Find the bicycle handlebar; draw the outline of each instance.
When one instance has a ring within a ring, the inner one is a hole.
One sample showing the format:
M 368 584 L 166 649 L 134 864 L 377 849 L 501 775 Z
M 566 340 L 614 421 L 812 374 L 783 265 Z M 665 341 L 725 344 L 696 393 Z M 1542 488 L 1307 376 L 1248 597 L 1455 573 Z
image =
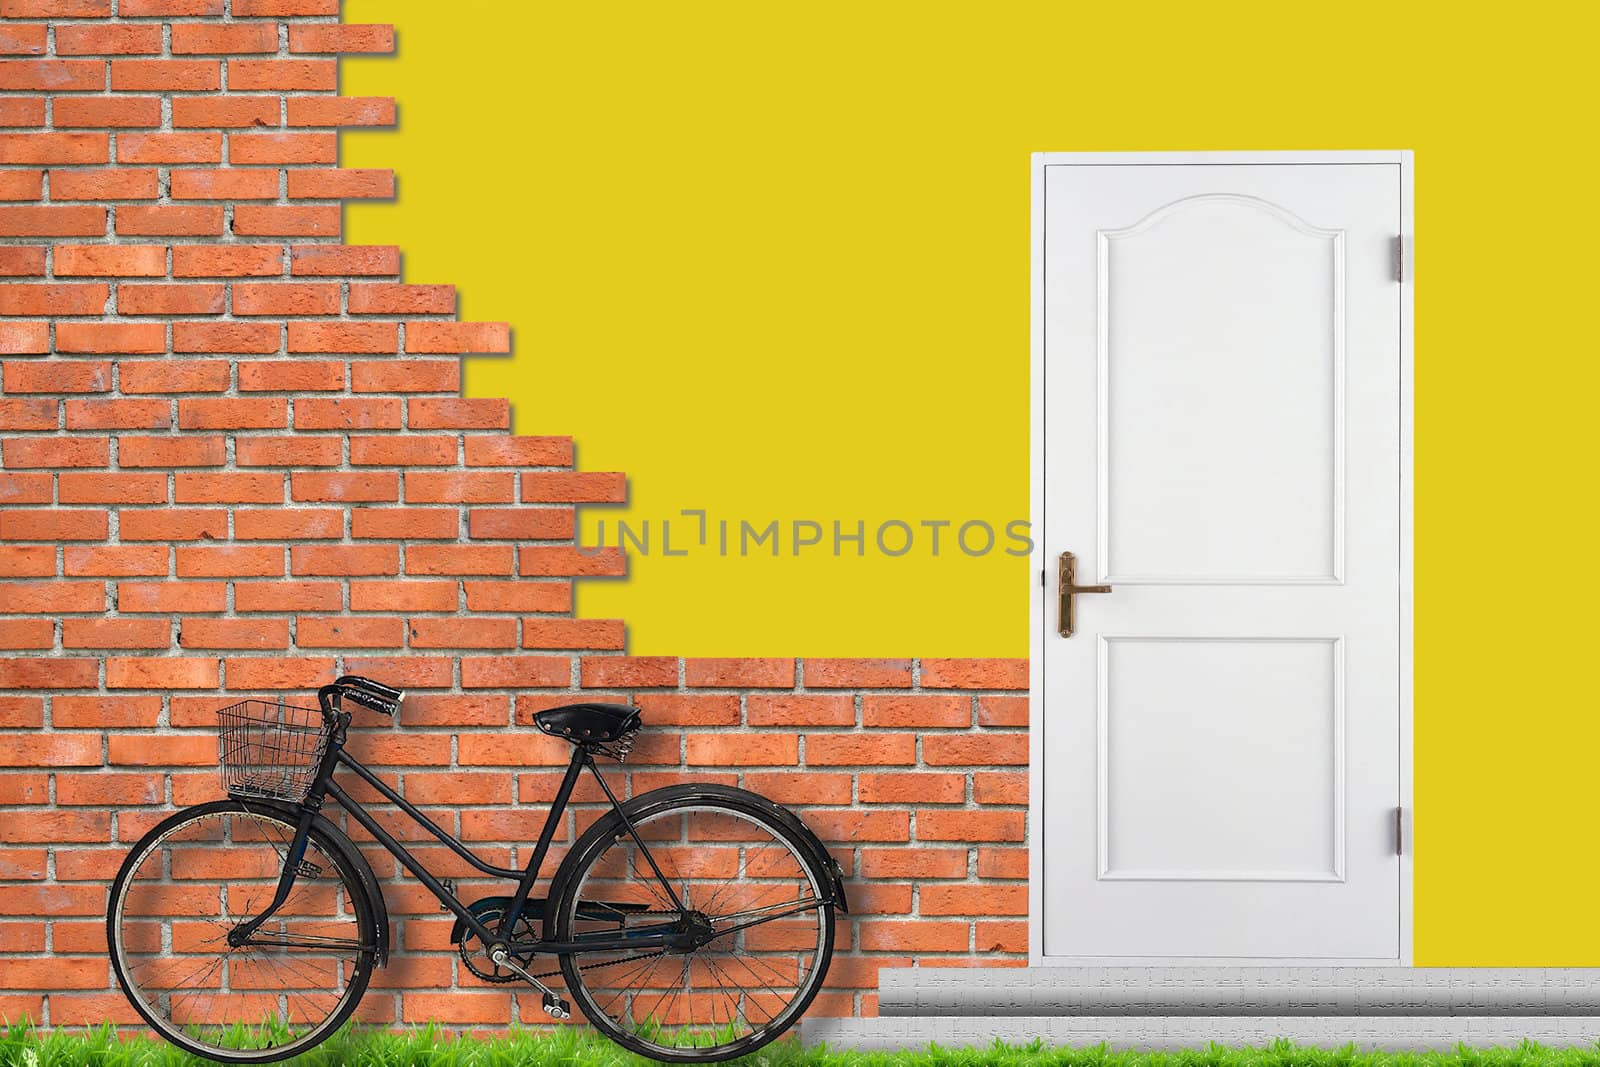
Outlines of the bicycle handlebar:
M 319 699 L 325 711 L 329 708 L 328 697 L 336 695 L 342 700 L 346 699 L 368 709 L 392 716 L 397 713 L 405 694 L 403 690 L 393 688 L 362 676 L 340 676 L 334 683 L 319 690 Z

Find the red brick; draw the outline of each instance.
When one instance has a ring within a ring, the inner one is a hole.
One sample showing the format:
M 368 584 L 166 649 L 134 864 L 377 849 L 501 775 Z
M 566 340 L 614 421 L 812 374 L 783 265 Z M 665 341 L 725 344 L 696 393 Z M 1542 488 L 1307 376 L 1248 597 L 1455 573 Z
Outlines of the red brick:
M 858 842 L 904 842 L 910 839 L 910 815 L 908 811 L 880 809 L 871 811 L 853 810 L 840 811 L 814 810 L 806 812 L 805 821 L 823 842 L 851 843 Z
M 624 623 L 620 620 L 600 620 L 528 617 L 523 620 L 523 647 L 537 649 L 621 649 L 624 644 Z
M 402 466 L 441 466 L 455 464 L 458 452 L 457 439 L 453 436 L 406 435 L 398 437 L 377 437 L 359 436 L 350 438 L 350 461 L 352 465 Z
M 226 659 L 225 666 L 229 689 L 247 691 L 254 690 L 313 689 L 332 680 L 335 675 L 335 661 L 330 658 L 297 657 L 288 659 L 244 657 Z
M 232 309 L 235 315 L 337 315 L 339 311 L 339 286 L 335 283 L 241 283 L 234 284 Z
M 396 545 L 293 545 L 291 549 L 291 570 L 294 575 L 323 576 L 395 575 L 399 574 L 399 553 Z
M 223 0 L 119 0 L 118 12 L 123 18 L 172 16 L 187 17 L 221 16 L 224 12 Z
M 41 97 L 0 97 L 0 127 L 41 127 L 45 125 L 45 100 Z
M 523 502 L 625 503 L 627 498 L 626 476 L 620 473 L 570 472 L 530 472 L 521 474 L 521 498 Z
M 221 133 L 123 133 L 117 138 L 117 162 L 122 163 L 157 164 L 170 163 L 220 163 L 222 153 Z
M 953 728 L 969 727 L 972 722 L 971 698 L 964 695 L 869 695 L 863 698 L 862 725 L 866 727 L 906 728 L 910 727 Z
M 467 581 L 463 583 L 468 609 L 472 611 L 549 612 L 566 612 L 572 609 L 570 582 L 528 581 L 519 579 L 515 581 Z
M 456 292 L 454 286 L 389 283 L 353 283 L 349 288 L 348 308 L 351 314 L 383 314 L 394 315 L 439 314 L 453 315 L 456 310 Z M 291 192 L 296 173 L 310 175 L 315 172 L 295 172 L 290 174 Z
M 292 96 L 287 98 L 288 108 L 288 123 L 292 126 L 391 126 L 395 124 L 395 100 L 388 97 L 308 97 Z
M 0 689 L 65 689 L 94 687 L 98 679 L 98 661 L 90 658 L 40 657 L 0 658 Z M 22 758 L 16 765 L 27 766 L 36 762 Z M 5 746 L 0 746 L 1 757 Z
M 64 550 L 64 573 L 68 576 L 146 576 L 166 575 L 168 568 L 168 549 L 160 545 L 99 546 L 86 546 L 67 546 Z
M 50 430 L 58 427 L 58 402 L 52 398 L 0 398 L 0 430 L 24 431 L 29 430 Z
M 167 476 L 163 473 L 85 472 L 64 472 L 58 475 L 58 500 L 65 504 L 98 503 L 133 504 L 163 504 L 167 502 Z
M 215 429 L 281 429 L 287 425 L 287 403 L 281 399 L 261 398 L 224 398 L 204 399 L 196 398 L 178 400 L 180 428 L 186 430 Z
M 63 620 L 63 648 L 124 648 L 166 648 L 170 645 L 171 628 L 166 619 L 114 619 L 68 618 Z
M 342 361 L 275 360 L 271 361 L 245 361 L 238 364 L 240 391 L 266 391 L 299 392 L 341 390 L 345 384 L 345 371 Z
M 399 647 L 404 644 L 404 622 L 398 618 L 346 618 L 300 617 L 296 625 L 296 645 L 302 648 L 348 648 Z
M 271 353 L 279 351 L 280 333 L 277 323 L 257 322 L 176 322 L 172 324 L 174 352 L 203 352 Z
M 107 17 L 111 14 L 110 0 L 0 0 L 0 18 L 60 18 Z
M 109 391 L 111 382 L 111 365 L 103 361 L 69 361 L 54 360 L 42 363 L 7 362 L 0 368 L 6 391 L 13 394 L 30 393 L 46 393 L 61 394 L 103 392 Z M 68 324 L 60 323 L 58 329 Z
M 409 623 L 410 648 L 515 648 L 517 644 L 517 620 L 509 618 L 414 618 Z
M 344 511 L 340 509 L 307 509 L 271 507 L 262 509 L 238 509 L 234 511 L 234 537 L 239 540 L 303 540 L 338 539 L 344 535 Z M 272 476 L 281 480 L 281 475 Z
M 68 430 L 98 429 L 167 429 L 170 425 L 170 404 L 167 400 L 121 399 L 117 400 L 68 400 L 65 406 L 65 425 Z
M 187 648 L 288 648 L 290 644 L 290 621 L 286 619 L 184 619 L 179 626 L 179 644 Z
M 0 824 L 0 841 L 10 842 L 75 843 L 100 843 L 109 839 L 109 813 L 102 811 L 76 811 L 30 813 L 27 819 L 16 819 Z M 54 915 L 80 913 L 53 907 L 51 910 L 32 913 Z M 0 890 L 0 914 L 8 913 L 5 903 L 9 890 Z M 104 900 L 104 888 L 96 885 L 95 890 L 100 900 Z M 57 890 L 64 890 L 70 887 L 60 886 Z M 99 749 L 98 738 L 94 748 Z M 98 965 L 103 971 L 104 963 Z
M 130 735 L 110 734 L 107 739 L 108 757 L 107 762 L 114 765 L 153 766 L 179 765 L 192 766 L 204 766 L 216 761 L 216 746 L 213 739 L 194 736 L 177 736 L 155 737 L 146 734 Z M 175 688 L 211 688 L 215 681 L 208 684 L 176 685 Z M 205 663 L 214 679 L 216 668 L 216 660 L 196 662 Z M 125 821 L 128 816 L 124 815 L 118 818 Z
M 423 320 L 406 322 L 406 338 L 405 349 L 407 353 L 445 353 L 456 354 L 479 353 L 506 353 L 510 351 L 509 325 L 505 323 L 482 323 Z
M 65 353 L 126 353 L 157 354 L 166 352 L 166 327 L 161 323 L 87 322 L 60 322 L 56 328 L 56 350 Z
M 338 610 L 342 604 L 340 586 L 335 582 L 273 581 L 239 583 L 235 584 L 235 609 L 240 612 Z
M 401 429 L 402 402 L 396 398 L 343 398 L 321 399 L 296 398 L 292 404 L 295 430 L 334 430 Z
M 978 852 L 977 873 L 980 878 L 996 878 L 1023 879 L 1029 877 L 1029 857 L 1028 850 L 1024 848 L 980 848 Z
M 236 165 L 312 164 L 336 164 L 338 159 L 337 133 L 283 132 L 234 133 L 229 136 L 229 161 Z M 293 189 L 294 175 L 298 171 L 290 171 L 290 195 L 294 196 Z M 274 101 L 274 115 L 276 115 L 276 98 L 266 98 Z
M 974 798 L 978 804 L 1003 804 L 1026 805 L 1028 801 L 1028 775 L 1024 772 L 980 772 L 974 776 Z
M 871 951 L 892 951 L 918 953 L 929 952 L 967 952 L 969 944 L 969 926 L 966 922 L 913 920 L 863 920 L 860 925 L 860 948 Z
M 926 688 L 1026 690 L 1029 685 L 1027 660 L 1023 659 L 924 659 L 921 663 L 921 685 Z
M 581 685 L 586 688 L 617 687 L 625 688 L 677 686 L 678 662 L 675 657 L 621 657 L 583 657 L 581 661 Z
M 296 501 L 322 502 L 395 501 L 399 498 L 398 476 L 393 472 L 316 472 L 296 471 L 291 473 L 291 498 Z
M 807 734 L 805 755 L 807 765 L 910 765 L 916 763 L 916 735 L 908 733 L 891 733 L 877 731 L 869 733 L 823 734 Z
M 113 658 L 106 660 L 106 688 L 167 689 L 215 689 L 218 684 L 218 661 L 212 658 L 168 657 Z M 174 743 L 174 738 L 160 738 L 158 744 Z M 211 748 L 211 756 L 215 758 L 215 747 Z M 115 749 L 117 739 L 113 738 L 112 742 Z M 137 740 L 158 740 L 141 738 Z
M 910 805 L 920 803 L 939 803 L 962 804 L 966 798 L 966 777 L 961 774 L 941 774 L 920 770 L 902 773 L 863 773 L 858 777 L 859 799 L 862 804 L 887 804 Z
M 152 128 L 162 125 L 160 97 L 100 96 L 60 97 L 53 102 L 52 121 L 56 128 Z
M 291 246 L 291 274 L 299 276 L 332 276 L 349 275 L 372 276 L 391 276 L 399 274 L 399 250 L 397 246 L 352 246 L 319 244 Z
M 175 503 L 282 503 L 284 480 L 281 472 L 258 472 L 224 471 L 215 473 L 179 472 L 175 475 Z
M 119 807 L 123 805 L 150 805 L 163 803 L 165 799 L 165 780 L 163 775 L 150 773 L 122 773 L 101 771 L 88 774 L 63 774 L 57 776 L 57 804 Z
M 142 696 L 121 694 L 114 696 L 79 696 L 57 695 L 51 698 L 52 725 L 59 728 L 151 728 L 157 726 L 162 708 L 162 697 L 158 695 Z
M 233 545 L 208 545 L 204 546 L 180 546 L 176 548 L 176 574 L 180 577 L 274 577 L 284 575 L 283 549 L 275 546 Z
M 573 538 L 575 526 L 573 510 L 565 508 L 473 508 L 469 513 L 469 536 L 474 539 L 551 539 L 564 540 Z M 580 553 L 583 564 L 599 567 L 595 573 L 625 574 L 625 566 L 619 551 L 607 549 L 599 561 L 591 564 L 593 557 Z M 536 572 L 529 569 L 529 561 L 525 558 L 522 570 L 524 575 Z M 578 573 L 553 570 L 544 573 Z
M 324 60 L 235 59 L 228 62 L 230 91 L 261 91 L 285 90 L 332 91 L 337 89 L 337 60 Z
M 105 886 L 69 886 L 41 884 L 0 887 L 0 915 L 50 916 L 73 915 L 103 915 L 108 891 Z M 100 829 L 99 837 L 90 833 L 87 840 L 105 841 L 110 833 L 109 813 L 72 813 L 74 825 L 87 829 Z M 81 830 L 74 839 L 84 839 Z
M 288 325 L 288 344 L 290 352 L 319 353 L 387 353 L 396 351 L 398 344 L 397 326 L 393 323 L 367 322 L 326 322 L 292 321 Z
M 44 322 L 0 322 L 0 354 L 34 355 L 47 353 L 49 349 L 49 336 L 48 323 Z
M 923 739 L 923 760 L 930 765 L 1026 765 L 1029 760 L 1029 743 L 1025 734 L 930 734 Z
M 278 51 L 278 38 L 276 24 L 239 23 L 216 25 L 197 23 L 178 23 L 171 26 L 171 50 L 173 54 L 274 53 Z
M 515 655 L 502 657 L 461 657 L 461 683 L 463 688 L 518 688 L 563 687 L 569 684 L 571 669 L 570 660 L 564 657 L 545 657 Z
M 390 25 L 332 24 L 291 24 L 289 32 L 289 50 L 293 53 L 388 53 L 394 51 L 394 28 Z
M 53 476 L 48 473 L 0 473 L 0 502 L 13 505 L 24 504 L 49 504 L 53 498 Z M 7 450 L 13 446 L 6 444 Z
M 968 867 L 967 849 L 942 849 L 921 847 L 899 849 L 863 848 L 861 854 L 861 878 L 871 880 L 905 878 L 920 880 L 966 878 Z
M 180 245 L 173 248 L 173 265 L 172 272 L 174 277 L 221 277 L 276 276 L 281 273 L 283 264 L 283 247 L 276 245 L 237 245 L 223 246 L 201 245 Z
M 1024 921 L 980 921 L 975 924 L 974 951 L 980 955 L 1004 952 L 1023 953 L 1028 950 L 1028 923 Z
M 792 766 L 798 763 L 798 737 L 792 734 L 760 733 L 733 736 L 725 735 L 691 735 L 688 740 L 686 763 L 690 765 L 715 766 L 754 766 L 767 765 Z
M 52 648 L 54 642 L 54 622 L 48 619 L 0 619 L 0 648 L 15 650 Z
M 11 55 L 42 55 L 47 49 L 47 38 L 49 27 L 43 24 L 14 24 L 8 25 L 0 24 L 0 54 Z
M 423 399 L 415 398 L 407 401 L 408 416 L 407 423 L 411 429 L 510 429 L 509 402 L 503 399 L 439 398 Z
M 807 687 L 824 688 L 908 688 L 911 683 L 911 661 L 900 659 L 806 659 L 802 665 L 804 683 Z
M 352 508 L 351 513 L 351 536 L 356 539 L 436 539 L 455 540 L 459 534 L 459 516 L 453 509 L 431 508 Z M 414 552 L 422 546 L 411 546 L 407 552 Z
M 416 503 L 511 503 L 514 499 L 514 475 L 508 472 L 406 471 L 404 475 L 406 501 Z
M 18 614 L 86 611 L 101 612 L 105 607 L 105 582 L 16 582 L 6 583 L 4 603 L 0 610 Z
M 289 437 L 263 438 L 246 437 L 235 440 L 235 461 L 240 466 L 337 466 L 341 461 L 341 445 L 339 439 L 332 437 L 315 437 L 293 438 Z
M 756 772 L 744 774 L 743 786 L 781 804 L 828 805 L 844 805 L 850 803 L 852 797 L 851 776 L 847 774 L 827 774 L 812 772 Z M 852 889 L 850 900 L 854 914 L 855 897 Z
M 454 611 L 458 603 L 457 583 L 452 581 L 358 581 L 350 583 L 350 606 L 353 611 Z
M 106 87 L 104 62 L 95 60 L 19 59 L 0 61 L 0 90 L 13 91 L 44 91 L 54 93 L 80 91 L 103 91 Z
M 54 27 L 56 55 L 69 55 L 159 54 L 162 50 L 162 33 L 160 25 L 116 24 L 59 24 Z M 64 101 L 56 100 L 56 108 Z
M 56 245 L 54 252 L 53 270 L 56 276 L 163 276 L 166 272 L 166 247 L 159 245 Z
M 44 881 L 47 875 L 48 850 L 41 849 L 0 849 L 0 878 L 12 880 Z M 0 927 L 0 936 L 7 934 L 12 923 Z M 73 780 L 79 776 L 62 774 L 61 780 Z M 43 947 L 42 935 L 39 941 L 39 949 Z M 6 944 L 6 940 L 0 940 L 0 947 Z
M 154 199 L 159 195 L 158 172 L 152 168 L 117 168 L 106 170 L 68 170 L 52 169 L 50 173 L 50 198 L 57 201 L 82 200 L 104 201 L 109 200 Z M 161 270 L 147 273 L 165 274 L 165 249 L 159 249 Z M 124 249 L 130 246 L 101 246 L 106 252 Z M 61 275 L 61 257 L 58 249 L 57 258 L 57 273 Z
M 235 168 L 190 170 L 174 169 L 170 176 L 170 196 L 176 200 L 199 199 L 233 200 L 256 199 L 276 199 L 279 193 L 279 175 L 276 170 Z M 174 105 L 181 102 L 187 98 L 175 98 Z
M 287 172 L 287 195 L 293 199 L 373 199 L 392 198 L 395 194 L 395 176 L 393 170 L 385 169 L 292 169 Z M 282 162 L 336 162 L 336 151 L 334 160 L 285 160 Z
M 158 541 L 169 542 L 226 539 L 228 527 L 227 512 L 221 509 L 169 508 L 142 510 L 123 510 L 120 519 L 120 534 L 123 541 Z
M 1 442 L 5 467 L 13 469 L 32 468 L 83 467 L 105 467 L 109 465 L 109 438 L 29 438 L 19 437 Z M 48 484 L 46 480 L 47 491 L 42 502 L 49 502 Z
M 857 723 L 853 696 L 848 695 L 794 694 L 752 694 L 746 699 L 748 723 L 753 726 L 782 725 L 812 725 L 853 726 Z
M 104 510 L 59 509 L 10 509 L 0 513 L 0 539 L 12 541 L 103 541 L 109 537 L 108 515 Z
M 115 59 L 111 61 L 111 88 L 117 92 L 136 91 L 186 92 L 201 91 L 216 91 L 220 86 L 220 63 L 215 60 Z M 230 88 L 235 91 L 244 87 L 231 83 Z M 103 70 L 100 76 L 103 84 Z
M 220 284 L 187 283 L 183 284 L 122 284 L 117 287 L 117 310 L 120 315 L 162 315 L 221 314 L 225 309 L 225 287 Z
M 51 576 L 56 572 L 56 548 L 50 545 L 0 546 L 0 578 Z
M 387 393 L 458 392 L 461 384 L 459 361 L 429 360 L 396 360 L 387 362 L 365 361 L 353 362 L 351 366 L 352 388 L 354 392 L 382 392 Z
M 408 545 L 406 559 L 407 574 L 415 575 L 508 575 L 512 572 L 513 554 L 511 545 L 427 545 Z
M 649 693 L 632 693 L 632 700 L 645 711 L 645 721 L 653 725 L 710 726 L 738 726 L 740 717 L 738 696 L 730 694 Z
M 186 435 L 182 437 L 118 437 L 118 463 L 124 467 L 160 467 L 165 468 L 221 465 L 225 460 L 225 440 L 219 436 Z
M 109 137 L 103 133 L 15 133 L 0 135 L 0 164 L 89 164 L 106 163 L 109 159 Z M 0 69 L 7 65 L 4 61 L 0 61 Z
M 954 811 L 924 810 L 917 813 L 917 838 L 924 841 L 1024 841 L 1025 814 L 1019 811 Z
M 978 725 L 982 727 L 1017 726 L 1024 727 L 1028 725 L 1028 698 L 1019 696 L 979 696 L 978 701 Z
M 516 467 L 539 466 L 570 466 L 573 461 L 573 443 L 570 437 L 475 436 L 466 437 L 466 461 L 469 466 L 512 466 Z
M 43 172 L 38 170 L 0 170 L 0 200 L 12 201 L 42 200 L 43 188 Z
M 21 236 L 92 236 L 105 234 L 107 213 L 105 207 L 86 205 L 60 206 L 56 205 L 38 206 L 0 206 L 0 237 Z
M 123 612 L 200 612 L 223 611 L 226 607 L 226 583 L 185 581 L 136 582 L 124 581 L 117 584 L 117 609 Z

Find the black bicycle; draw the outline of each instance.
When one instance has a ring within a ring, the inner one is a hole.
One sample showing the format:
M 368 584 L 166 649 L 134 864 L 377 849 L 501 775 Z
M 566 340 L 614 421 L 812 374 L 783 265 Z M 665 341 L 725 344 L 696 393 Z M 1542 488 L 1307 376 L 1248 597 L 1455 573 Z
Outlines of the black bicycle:
M 135 846 L 112 885 L 106 930 L 114 972 L 140 1016 L 172 1043 L 201 1056 L 225 1062 L 271 1062 L 302 1052 L 325 1039 L 350 1017 L 389 950 L 388 917 L 380 884 L 359 849 L 320 810 L 330 797 L 457 916 L 451 936 L 464 969 L 488 983 L 527 982 L 542 993 L 543 1010 L 557 1020 L 570 1016 L 569 1002 L 544 982 L 560 975 L 583 1017 L 613 1041 L 647 1057 L 674 1062 L 710 1062 L 748 1053 L 772 1041 L 799 1018 L 823 984 L 833 951 L 835 911 L 847 911 L 841 868 L 796 815 L 757 794 L 713 784 L 672 785 L 620 802 L 596 766 L 596 756 L 624 760 L 642 724 L 636 708 L 584 702 L 537 713 L 536 728 L 572 743 L 574 751 L 524 870 L 486 863 L 343 749 L 352 704 L 393 716 L 404 692 L 361 677 L 345 676 L 319 690 L 317 711 L 252 699 L 219 711 L 221 764 L 229 799 L 183 809 L 157 825 Z M 332 778 L 336 767 L 348 769 L 478 871 L 515 883 L 514 891 L 465 903 Z M 578 837 L 550 881 L 547 900 L 530 896 L 583 769 L 591 771 L 612 808 Z M 559 969 L 539 971 L 536 958 L 551 954 Z

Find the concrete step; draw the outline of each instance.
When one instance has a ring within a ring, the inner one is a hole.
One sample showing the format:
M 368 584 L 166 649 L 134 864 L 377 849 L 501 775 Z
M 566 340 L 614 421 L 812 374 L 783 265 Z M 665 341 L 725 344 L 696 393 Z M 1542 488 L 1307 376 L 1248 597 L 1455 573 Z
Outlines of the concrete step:
M 1352 967 L 1048 967 L 1044 968 L 921 968 L 880 970 L 879 1013 L 887 1017 L 948 1017 L 981 1021 L 991 1017 L 1133 1017 L 1284 1017 L 1437 1018 L 1600 1017 L 1600 968 L 1374 968 Z
M 1528 1015 L 1343 1016 L 1288 1015 L 1264 1016 L 1221 1015 L 1159 1016 L 1148 1015 L 898 1017 L 855 1019 L 804 1019 L 799 1030 L 804 1045 L 826 1044 L 835 1049 L 880 1050 L 922 1049 L 933 1043 L 948 1048 L 988 1046 L 998 1038 L 1015 1045 L 1039 1040 L 1050 1046 L 1095 1046 L 1104 1043 L 1117 1050 L 1164 1051 L 1203 1048 L 1212 1042 L 1231 1047 L 1261 1047 L 1280 1037 L 1306 1047 L 1341 1048 L 1353 1042 L 1360 1048 L 1396 1051 L 1450 1050 L 1460 1044 L 1481 1048 L 1515 1046 L 1528 1039 L 1547 1046 L 1592 1048 L 1600 1034 L 1600 1017 Z

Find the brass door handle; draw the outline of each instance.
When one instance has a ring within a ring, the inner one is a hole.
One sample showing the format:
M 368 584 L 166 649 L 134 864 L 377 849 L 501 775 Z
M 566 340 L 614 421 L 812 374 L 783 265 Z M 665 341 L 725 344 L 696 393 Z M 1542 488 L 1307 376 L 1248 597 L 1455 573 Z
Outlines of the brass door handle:
M 1070 552 L 1062 552 L 1059 558 L 1058 567 L 1058 586 L 1059 600 L 1058 631 L 1061 637 L 1066 638 L 1073 636 L 1075 628 L 1075 596 L 1079 594 L 1099 594 L 1112 592 L 1111 585 L 1092 585 L 1082 586 L 1076 584 L 1076 556 Z

